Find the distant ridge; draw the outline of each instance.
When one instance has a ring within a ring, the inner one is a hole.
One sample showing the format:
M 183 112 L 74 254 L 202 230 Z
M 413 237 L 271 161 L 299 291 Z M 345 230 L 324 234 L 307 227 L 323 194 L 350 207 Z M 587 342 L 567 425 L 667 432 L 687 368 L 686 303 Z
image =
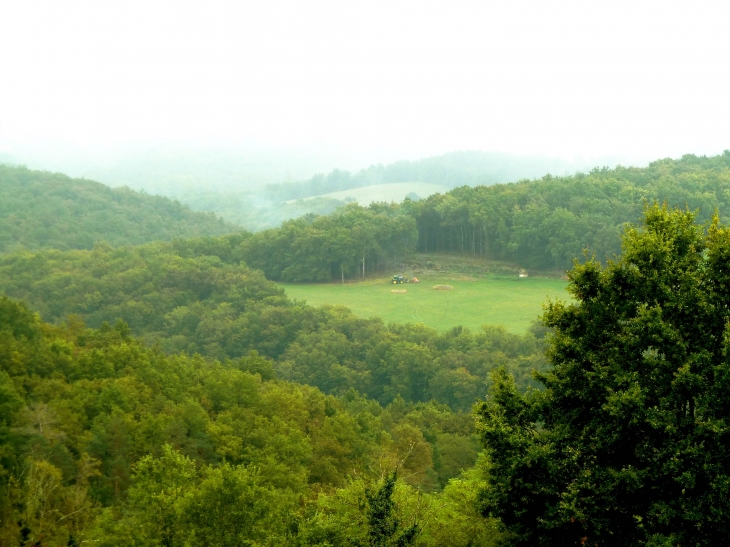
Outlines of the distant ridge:
M 383 165 L 372 165 L 355 173 L 337 169 L 326 175 L 318 174 L 304 181 L 269 184 L 264 187 L 263 193 L 276 202 L 315 196 L 367 186 L 417 181 L 445 186 L 449 188 L 464 186 L 490 185 L 540 177 L 548 173 L 559 176 L 570 175 L 582 169 L 594 167 L 592 162 L 583 161 L 573 162 L 553 157 L 534 155 L 519 155 L 496 152 L 468 150 L 452 152 L 411 161 L 405 160 Z
M 30 170 L 26 168 L 0 164 L 0 253 L 26 249 L 91 249 L 96 242 L 104 241 L 114 246 L 125 245 L 137 245 L 157 240 L 168 240 L 179 237 L 214 236 L 241 230 L 241 228 L 226 222 L 212 214 L 192 211 L 189 207 L 165 197 L 154 196 L 124 188 L 113 189 L 100 183 L 82 179 L 72 179 L 62 174 Z

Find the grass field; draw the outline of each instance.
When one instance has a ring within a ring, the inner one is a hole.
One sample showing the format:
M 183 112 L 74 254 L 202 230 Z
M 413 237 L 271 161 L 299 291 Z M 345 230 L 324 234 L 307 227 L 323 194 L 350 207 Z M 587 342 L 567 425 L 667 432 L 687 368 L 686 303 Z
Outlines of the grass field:
M 290 298 L 305 300 L 311 305 L 319 306 L 325 304 L 348 306 L 355 314 L 364 317 L 380 316 L 386 322 L 419 322 L 442 331 L 460 325 L 476 331 L 482 324 L 500 324 L 513 333 L 523 334 L 530 324 L 542 311 L 542 303 L 549 298 L 569 299 L 565 280 L 557 278 L 488 275 L 477 278 L 467 276 L 435 274 L 419 276 L 421 284 L 390 285 L 387 278 L 356 283 L 336 284 L 282 284 Z M 454 290 L 433 290 L 433 285 L 446 284 L 452 286 Z M 390 291 L 404 289 L 408 292 L 397 294 Z
M 366 206 L 373 202 L 393 202 L 400 203 L 409 193 L 413 192 L 423 199 L 435 193 L 446 193 L 450 188 L 446 186 L 436 184 L 420 182 L 403 182 L 401 183 L 392 183 L 375 185 L 328 193 L 308 198 L 304 198 L 305 201 L 317 198 L 315 197 L 336 199 L 341 201 L 351 198 L 361 205 Z M 297 200 L 290 200 L 290 204 Z

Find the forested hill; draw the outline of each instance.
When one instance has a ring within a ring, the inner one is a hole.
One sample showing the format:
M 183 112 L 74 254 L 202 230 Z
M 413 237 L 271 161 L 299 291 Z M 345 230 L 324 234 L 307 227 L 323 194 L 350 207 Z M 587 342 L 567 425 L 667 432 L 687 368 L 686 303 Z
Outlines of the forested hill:
M 619 252 L 624 225 L 640 220 L 645 203 L 655 201 L 699 211 L 698 220 L 707 221 L 716 209 L 725 223 L 730 219 L 730 155 L 729 151 L 714 157 L 685 156 L 678 160 L 660 160 L 645 168 L 624 167 L 595 169 L 589 173 L 563 177 L 546 176 L 538 180 L 488 186 L 463 187 L 416 202 L 406 199 L 401 205 L 377 203 L 365 208 L 350 204 L 327 216 L 305 217 L 286 222 L 280 227 L 253 234 L 242 242 L 238 251 L 249 266 L 262 270 L 269 279 L 291 281 L 325 281 L 386 272 L 413 256 L 413 251 L 454 253 L 494 260 L 506 260 L 531 269 L 544 270 L 566 269 L 587 249 L 604 262 Z
M 194 212 L 188 207 L 164 197 L 148 195 L 125 188 L 112 189 L 100 183 L 81 179 L 73 179 L 61 174 L 30 170 L 26 168 L 0 165 L 0 253 L 21 249 L 53 248 L 58 249 L 90 249 L 96 242 L 105 241 L 113 245 L 140 244 L 156 240 L 168 240 L 174 237 L 191 237 L 229 233 L 241 229 L 208 213 Z
M 574 172 L 577 166 L 561 159 L 538 156 L 520 156 L 495 152 L 473 151 L 457 151 L 437 156 L 429 157 L 414 161 L 401 161 L 386 165 L 372 165 L 355 173 L 336 169 L 327 175 L 319 174 L 305 181 L 275 184 L 269 184 L 264 189 L 264 193 L 272 200 L 287 200 L 307 197 L 378 184 L 416 181 L 432 183 L 453 187 L 465 185 L 487 185 L 527 178 L 539 177 L 549 172 L 560 174 Z
M 594 252 L 600 260 L 609 259 L 620 251 L 620 235 L 626 223 L 635 223 L 641 218 L 644 204 L 655 200 L 699 211 L 698 220 L 707 221 L 716 209 L 725 223 L 730 219 L 730 150 L 721 155 L 710 157 L 685 156 L 678 160 L 666 159 L 654 162 L 645 168 L 624 167 L 595 169 L 588 173 L 565 177 L 546 176 L 539 180 L 501 185 L 457 188 L 446 194 L 432 196 L 407 208 L 408 213 L 416 218 L 419 236 L 418 250 L 455 252 L 513 261 L 523 266 L 539 269 L 568 269 L 574 257 L 580 257 L 584 249 Z
M 367 494 L 383 469 L 399 468 L 397 504 L 391 507 L 405 523 L 419 522 L 419 547 L 492 545 L 497 532 L 494 521 L 479 516 L 475 500 L 483 482 L 473 468 L 479 447 L 471 416 L 434 403 L 408 404 L 398 399 L 386 408 L 351 391 L 344 397 L 327 396 L 314 387 L 276 380 L 266 373 L 267 360 L 255 355 L 222 362 L 181 354 L 167 356 L 133 339 L 124 323 L 88 330 L 76 317 L 60 328 L 45 324 L 22 304 L 0 297 L 0 545 L 76 546 L 88 543 L 104 547 L 169 545 L 274 546 L 366 545 L 370 532 Z M 400 528 L 395 521 L 391 536 Z
M 467 410 L 485 391 L 489 371 L 501 365 L 514 373 L 522 387 L 531 383 L 530 370 L 543 367 L 542 341 L 531 333 L 521 337 L 493 327 L 473 334 L 456 326 L 450 333 L 439 333 L 422 325 L 386 325 L 379 319 L 360 319 L 344 308 L 315 308 L 287 299 L 280 287 L 265 278 L 263 274 L 240 263 L 240 252 L 245 250 L 245 241 L 239 234 L 217 238 L 152 243 L 144 246 L 115 248 L 98 246 L 93 250 L 22 252 L 0 256 L 0 293 L 25 301 L 45 319 L 60 323 L 73 313 L 95 328 L 122 318 L 133 333 L 171 353 L 180 351 L 224 360 L 244 357 L 252 351 L 272 360 L 269 371 L 280 378 L 316 386 L 328 393 L 345 395 L 352 388 L 386 405 L 399 397 L 408 402 L 424 402 L 434 399 L 456 410 Z

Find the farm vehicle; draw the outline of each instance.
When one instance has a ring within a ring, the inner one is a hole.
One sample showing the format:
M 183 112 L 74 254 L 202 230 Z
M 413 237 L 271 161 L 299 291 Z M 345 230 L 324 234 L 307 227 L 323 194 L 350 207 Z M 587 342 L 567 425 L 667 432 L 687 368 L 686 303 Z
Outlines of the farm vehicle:
M 401 275 L 394 275 L 391 280 L 392 285 L 393 284 L 414 283 L 419 283 L 421 282 L 417 279 L 419 278 L 414 277 L 410 279 L 405 277 Z

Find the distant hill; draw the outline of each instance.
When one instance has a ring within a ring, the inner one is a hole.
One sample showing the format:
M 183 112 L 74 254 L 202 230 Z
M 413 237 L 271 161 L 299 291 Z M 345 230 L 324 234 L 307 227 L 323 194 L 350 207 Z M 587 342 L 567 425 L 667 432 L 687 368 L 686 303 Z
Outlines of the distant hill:
M 234 222 L 251 231 L 258 231 L 278 226 L 287 220 L 307 214 L 329 214 L 350 198 L 365 206 L 373 201 L 399 202 L 411 192 L 422 198 L 460 186 L 491 185 L 541 177 L 548 173 L 554 176 L 568 175 L 600 165 L 616 165 L 618 158 L 605 157 L 595 161 L 589 160 L 568 161 L 560 158 L 532 155 L 518 155 L 495 152 L 473 151 L 458 151 L 412 161 L 406 160 L 383 165 L 377 164 L 353 173 L 345 170 L 335 169 L 326 175 L 318 174 L 306 180 L 271 184 L 252 190 L 239 190 L 232 187 L 224 191 L 203 187 L 186 187 L 174 195 L 195 210 L 212 211 L 229 221 Z M 386 189 L 386 185 L 401 185 L 406 183 L 424 185 L 404 192 L 397 186 Z
M 309 198 L 301 198 L 305 201 L 321 198 L 327 198 L 347 202 L 353 201 L 365 207 L 374 202 L 399 203 L 407 197 L 418 199 L 426 198 L 433 194 L 447 192 L 450 188 L 446 186 L 431 183 L 415 182 L 400 182 L 375 185 L 333 192 Z M 297 200 L 291 200 L 286 203 L 292 203 Z
M 372 165 L 355 173 L 336 169 L 327 175 L 319 174 L 305 181 L 268 184 L 263 189 L 263 194 L 273 201 L 283 201 L 314 196 L 367 186 L 415 181 L 436 184 L 452 188 L 463 186 L 488 185 L 541 177 L 548 173 L 554 176 L 570 175 L 578 171 L 595 167 L 594 162 L 588 160 L 572 162 L 559 158 L 534 155 L 520 155 L 481 151 L 457 151 L 412 161 L 404 160 L 385 165 Z M 618 159 L 602 158 L 601 162 L 615 164 Z
M 212 236 L 237 231 L 239 227 L 221 220 L 211 213 L 196 212 L 176 201 L 123 188 L 112 189 L 98 182 L 80 179 L 73 179 L 61 174 L 30 170 L 23 167 L 0 165 L 0 253 L 23 249 L 90 249 L 96 242 L 105 241 L 114 246 L 131 244 L 136 245 L 158 240 L 169 240 L 176 237 Z

